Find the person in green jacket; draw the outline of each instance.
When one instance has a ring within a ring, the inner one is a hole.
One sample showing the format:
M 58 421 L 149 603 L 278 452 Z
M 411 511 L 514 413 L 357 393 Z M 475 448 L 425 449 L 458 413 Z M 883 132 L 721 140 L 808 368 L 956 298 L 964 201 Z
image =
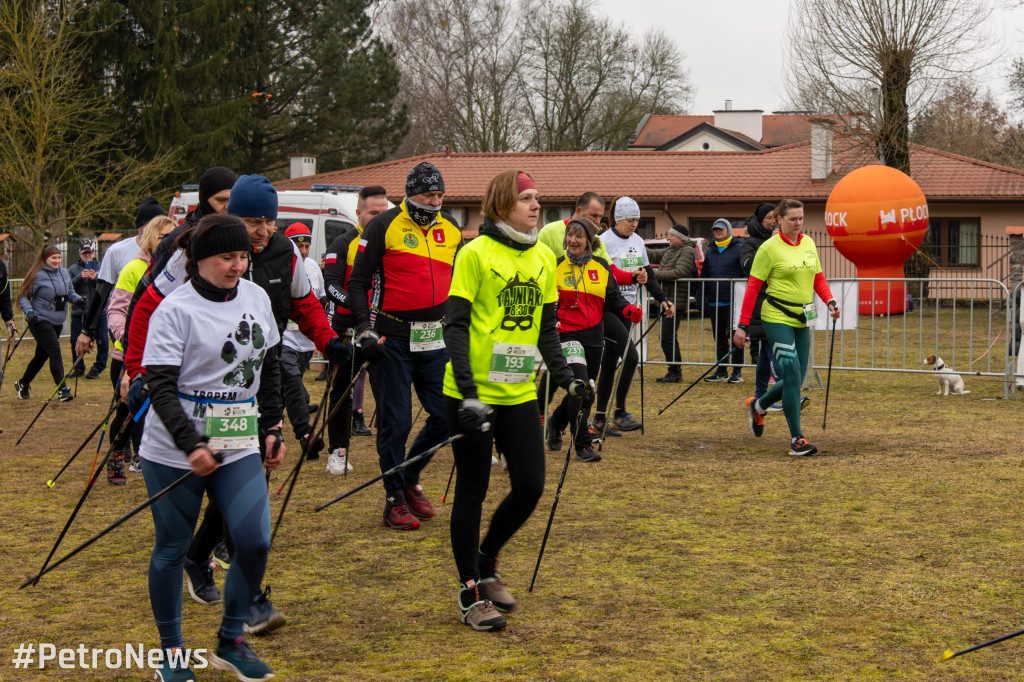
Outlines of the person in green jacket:
M 661 283 L 666 294 L 674 303 L 677 314 L 671 318 L 661 318 L 660 342 L 664 357 L 671 363 L 665 376 L 657 379 L 658 382 L 677 383 L 681 381 L 681 356 L 678 345 L 677 335 L 679 323 L 684 318 L 677 312 L 689 310 L 689 284 L 685 282 L 675 282 L 675 280 L 695 277 L 697 273 L 695 261 L 696 249 L 690 241 L 688 228 L 683 225 L 674 225 L 668 232 L 669 247 L 663 254 L 659 267 L 655 271 L 655 277 Z

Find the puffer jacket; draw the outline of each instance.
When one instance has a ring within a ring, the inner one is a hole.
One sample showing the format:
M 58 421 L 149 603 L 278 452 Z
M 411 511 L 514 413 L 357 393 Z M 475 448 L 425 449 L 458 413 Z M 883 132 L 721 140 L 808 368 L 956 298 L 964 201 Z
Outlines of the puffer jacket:
M 26 314 L 34 314 L 37 319 L 56 325 L 62 325 L 66 321 L 68 304 L 81 304 L 85 301 L 74 289 L 69 271 L 63 267 L 53 268 L 44 265 L 37 274 L 30 292 L 22 292 L 18 304 Z
M 736 279 L 741 278 L 745 275 L 740 267 L 740 251 L 744 240 L 733 237 L 728 246 L 721 252 L 713 242 L 709 245 L 701 272 L 701 278 L 716 279 Z M 727 281 L 702 282 L 702 299 L 705 313 L 717 303 L 724 304 L 732 302 L 732 283 Z
M 689 310 L 690 284 L 685 282 L 673 283 L 678 279 L 687 279 L 695 277 L 697 273 L 695 261 L 696 255 L 696 249 L 691 242 L 687 241 L 677 247 L 670 247 L 661 254 L 661 260 L 659 266 L 655 271 L 655 277 L 661 284 L 666 295 L 673 303 L 677 312 Z

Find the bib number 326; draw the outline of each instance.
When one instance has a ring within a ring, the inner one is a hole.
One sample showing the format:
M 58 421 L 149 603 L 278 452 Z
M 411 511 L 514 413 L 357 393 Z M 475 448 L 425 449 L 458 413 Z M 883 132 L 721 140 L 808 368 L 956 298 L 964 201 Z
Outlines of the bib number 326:
M 255 403 L 243 403 L 239 404 L 208 404 L 205 420 L 205 435 L 209 437 L 209 445 L 218 450 L 230 450 L 254 447 L 258 447 L 258 409 Z
M 517 383 L 529 381 L 534 371 L 536 350 L 536 345 L 520 344 L 495 343 L 493 347 L 490 369 L 487 381 L 494 383 Z

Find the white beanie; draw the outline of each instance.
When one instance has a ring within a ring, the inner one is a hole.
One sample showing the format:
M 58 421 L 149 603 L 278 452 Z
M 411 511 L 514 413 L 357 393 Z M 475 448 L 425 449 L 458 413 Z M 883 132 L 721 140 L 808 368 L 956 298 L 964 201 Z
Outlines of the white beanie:
M 617 201 L 614 207 L 613 223 L 622 220 L 640 219 L 640 210 L 638 204 L 634 200 L 629 197 L 620 197 Z

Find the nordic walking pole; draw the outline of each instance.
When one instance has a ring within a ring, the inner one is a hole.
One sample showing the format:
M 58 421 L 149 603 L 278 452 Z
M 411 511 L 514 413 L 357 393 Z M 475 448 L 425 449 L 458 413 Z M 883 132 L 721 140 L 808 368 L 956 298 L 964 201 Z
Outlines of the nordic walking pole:
M 605 441 L 609 422 L 614 414 L 614 405 L 616 398 L 617 390 L 630 345 L 629 334 L 632 328 L 632 323 L 630 322 L 627 332 L 625 345 L 615 377 L 606 407 L 605 417 L 598 444 L 598 450 L 600 453 L 603 449 L 603 442 Z M 602 361 L 603 357 L 604 348 L 602 350 Z
M 992 645 L 1024 634 L 1024 630 L 1020 630 L 983 643 L 955 653 L 951 650 L 947 649 L 942 655 L 940 660 L 945 661 Z
M 29 585 L 36 585 L 42 576 L 56 568 L 131 518 L 151 505 L 194 476 L 195 471 L 190 471 L 185 474 L 162 490 L 158 492 L 130 512 L 111 524 L 88 540 L 84 542 L 53 564 L 40 570 L 40 572 L 27 579 L 19 588 L 23 588 Z M 219 464 L 223 459 L 223 454 L 214 452 L 213 457 Z M 98 469 L 90 483 L 90 488 L 99 474 Z M 108 458 L 112 449 L 107 453 Z
M 3 380 L 9 362 L 14 353 L 20 345 L 21 342 L 28 330 L 27 323 L 25 328 L 12 348 L 12 344 L 14 336 L 13 331 L 10 335 L 8 341 L 8 345 L 2 368 L 0 368 L 0 387 L 2 387 Z
M 120 403 L 117 401 L 111 407 L 99 423 L 69 459 L 58 473 L 46 482 L 47 486 L 51 488 L 55 485 L 56 481 L 92 439 L 101 429 L 105 429 L 107 422 Z M 102 435 L 100 442 L 102 444 Z
M 643 369 L 644 367 L 644 355 L 643 348 L 640 344 L 644 338 L 653 328 L 653 324 L 648 319 L 648 328 L 640 337 L 637 343 L 640 360 L 639 367 L 641 383 L 641 435 L 645 434 L 644 427 L 645 420 L 644 417 L 644 391 L 645 381 Z M 657 317 L 659 324 L 663 324 L 662 316 L 663 317 L 664 312 L 659 303 L 659 313 Z
M 582 398 L 576 398 L 580 402 L 575 425 L 575 429 L 571 431 L 570 436 L 571 440 L 567 449 L 565 462 L 563 466 L 559 483 L 557 487 L 549 517 L 538 555 L 537 561 L 528 591 L 532 593 L 548 538 L 557 506 L 564 483 L 578 433 L 583 412 L 582 405 Z M 591 387 L 587 389 L 589 393 L 593 391 L 593 383 L 591 379 Z
M 15 445 L 20 445 L 24 437 L 36 422 L 56 394 L 62 386 L 65 386 L 66 380 L 75 369 L 79 362 L 81 362 L 84 356 L 80 356 L 73 365 L 71 369 L 57 385 L 53 391 L 44 403 L 35 417 L 17 441 Z
M 456 470 L 456 465 L 454 461 L 453 464 L 444 495 L 442 496 L 441 501 L 443 503 L 445 502 Z
M 826 388 L 825 401 L 823 413 L 823 417 L 822 430 L 824 431 L 826 427 L 827 412 L 831 373 L 833 361 L 833 355 L 835 338 L 836 320 L 837 319 L 833 318 L 832 325 L 832 335 L 830 344 L 827 379 Z
M 430 456 L 442 448 L 464 437 L 465 433 L 459 433 L 415 456 L 407 459 L 403 462 L 343 494 L 315 508 L 318 512 L 373 484 L 406 468 L 412 464 L 422 460 Z
M 713 371 L 734 352 L 731 347 L 730 350 L 724 355 L 702 375 L 689 386 L 685 389 L 674 399 L 667 405 L 658 412 L 659 416 L 670 407 L 705 377 Z
M 56 551 L 92 489 L 99 475 L 110 456 L 116 448 L 123 447 L 130 437 L 132 422 L 138 421 L 145 412 L 149 404 L 148 397 L 139 411 L 138 415 L 126 417 L 120 431 L 117 439 L 113 439 L 99 466 L 91 476 L 79 500 L 50 551 L 39 572 L 35 577 L 35 582 L 44 573 L 50 560 Z M 29 583 L 27 582 L 20 587 L 24 587 Z

